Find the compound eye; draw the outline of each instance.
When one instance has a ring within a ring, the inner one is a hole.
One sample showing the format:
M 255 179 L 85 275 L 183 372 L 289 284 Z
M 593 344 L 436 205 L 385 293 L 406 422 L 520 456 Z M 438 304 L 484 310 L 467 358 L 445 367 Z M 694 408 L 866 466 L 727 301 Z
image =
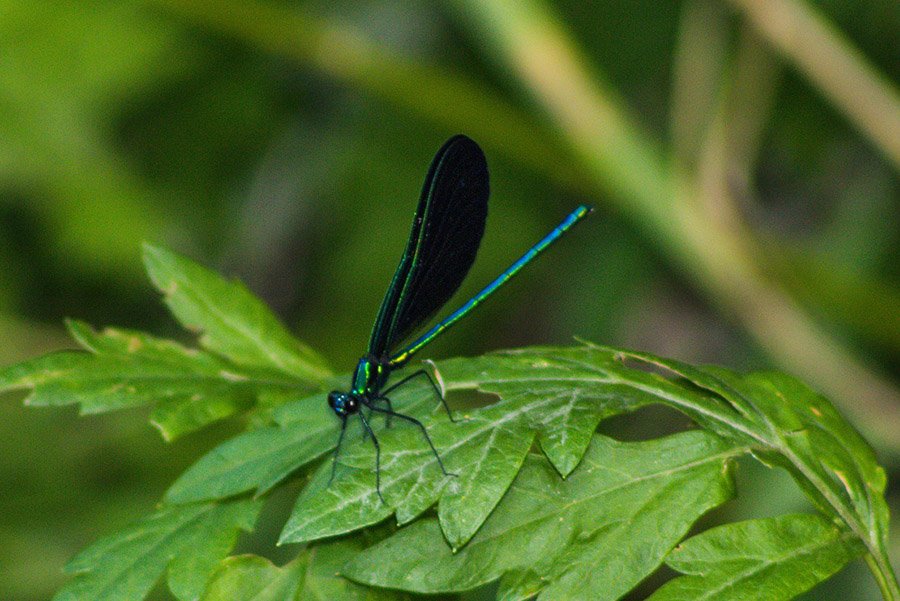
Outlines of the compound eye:
M 340 391 L 333 391 L 328 394 L 328 404 L 332 409 L 336 409 L 337 406 L 341 404 L 340 399 L 341 394 Z
M 358 406 L 358 402 L 356 398 L 350 397 L 347 401 L 346 406 L 348 411 L 353 412 L 357 410 Z

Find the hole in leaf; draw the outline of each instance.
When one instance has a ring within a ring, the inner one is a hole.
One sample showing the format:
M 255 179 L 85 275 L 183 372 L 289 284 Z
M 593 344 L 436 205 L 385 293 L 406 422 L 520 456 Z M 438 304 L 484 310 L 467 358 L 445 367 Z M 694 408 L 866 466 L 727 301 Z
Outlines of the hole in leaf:
M 667 406 L 654 404 L 643 407 L 628 413 L 624 413 L 608 418 L 601 422 L 598 428 L 598 432 L 616 439 L 628 442 L 635 442 L 655 439 L 694 428 L 696 427 L 689 417 Z

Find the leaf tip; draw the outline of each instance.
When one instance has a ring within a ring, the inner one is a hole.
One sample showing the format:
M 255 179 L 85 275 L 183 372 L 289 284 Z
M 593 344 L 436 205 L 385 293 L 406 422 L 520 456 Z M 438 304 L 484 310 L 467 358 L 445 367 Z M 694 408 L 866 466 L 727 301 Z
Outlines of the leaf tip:
M 166 284 L 163 280 L 165 273 L 164 262 L 174 260 L 174 254 L 160 246 L 159 247 L 144 240 L 142 243 L 142 261 L 148 276 L 157 288 L 164 292 L 163 288 Z
M 161 247 L 154 244 L 145 240 L 141 244 L 142 256 L 146 262 L 147 258 L 151 258 L 155 255 L 157 255 L 164 251 Z
M 163 439 L 165 443 L 170 443 L 178 436 L 170 430 L 167 426 L 155 417 L 151 417 L 149 420 L 149 423 L 158 430 Z
M 298 541 L 292 539 L 292 532 L 288 532 L 285 528 L 279 536 L 278 540 L 276 542 L 276 546 L 279 547 Z

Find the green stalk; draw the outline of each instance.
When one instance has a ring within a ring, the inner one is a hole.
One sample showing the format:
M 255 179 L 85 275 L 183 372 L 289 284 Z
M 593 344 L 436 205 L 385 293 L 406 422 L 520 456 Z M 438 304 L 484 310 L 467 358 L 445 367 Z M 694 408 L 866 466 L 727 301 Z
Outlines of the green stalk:
M 900 167 L 900 94 L 890 82 L 868 64 L 864 56 L 809 3 L 796 0 L 728 0 L 784 57 L 788 59 L 856 125 L 896 167 Z

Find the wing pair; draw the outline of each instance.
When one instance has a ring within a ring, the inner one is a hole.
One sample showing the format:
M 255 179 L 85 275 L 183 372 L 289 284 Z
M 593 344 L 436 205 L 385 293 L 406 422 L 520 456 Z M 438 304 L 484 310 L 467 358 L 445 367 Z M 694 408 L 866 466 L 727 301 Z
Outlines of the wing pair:
M 388 358 L 396 347 L 436 313 L 457 290 L 474 262 L 485 227 L 489 192 L 489 178 L 485 156 L 479 146 L 466 136 L 457 135 L 446 142 L 435 156 L 426 177 L 407 246 L 383 301 L 370 338 L 369 354 L 380 359 Z

